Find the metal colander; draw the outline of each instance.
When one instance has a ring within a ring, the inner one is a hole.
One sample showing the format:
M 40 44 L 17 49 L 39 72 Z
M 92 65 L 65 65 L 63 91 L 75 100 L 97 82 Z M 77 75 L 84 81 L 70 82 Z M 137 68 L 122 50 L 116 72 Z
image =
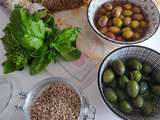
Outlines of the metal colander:
M 121 59 L 125 60 L 129 58 L 138 58 L 140 61 L 148 63 L 152 65 L 153 67 L 153 72 L 159 71 L 160 69 L 160 54 L 157 52 L 149 48 L 144 47 L 140 46 L 127 46 L 114 50 L 116 51 L 111 52 L 108 56 L 106 56 L 101 65 L 99 69 L 98 78 L 98 86 L 102 97 L 105 102 L 112 111 L 120 117 L 126 120 L 160 120 L 160 98 L 157 97 L 156 104 L 155 112 L 150 116 L 145 117 L 140 114 L 138 113 L 140 112 L 136 112 L 132 114 L 128 115 L 124 114 L 121 112 L 106 99 L 103 93 L 103 89 L 102 78 L 103 72 L 106 67 L 107 66 L 111 64 L 114 60 Z

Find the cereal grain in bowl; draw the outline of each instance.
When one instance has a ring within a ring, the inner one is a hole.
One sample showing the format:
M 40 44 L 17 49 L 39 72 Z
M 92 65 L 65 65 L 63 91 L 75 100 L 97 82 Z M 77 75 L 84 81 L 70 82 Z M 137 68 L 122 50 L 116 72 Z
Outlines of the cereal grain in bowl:
M 57 84 L 53 84 L 49 85 L 45 88 L 44 89 L 40 95 L 33 103 L 31 107 L 31 120 L 78 120 L 79 115 L 80 111 L 80 99 L 77 93 L 68 86 L 62 83 L 55 83 Z

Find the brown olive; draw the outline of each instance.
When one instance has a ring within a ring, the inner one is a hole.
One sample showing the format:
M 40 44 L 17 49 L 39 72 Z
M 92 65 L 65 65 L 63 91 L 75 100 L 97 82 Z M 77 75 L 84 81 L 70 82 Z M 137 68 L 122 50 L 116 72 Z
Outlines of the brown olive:
M 141 8 L 140 8 L 136 6 L 134 7 L 133 7 L 132 11 L 135 13 L 141 13 Z
M 105 27 L 106 26 L 108 21 L 108 17 L 106 16 L 101 16 L 98 21 L 98 25 L 101 27 Z
M 113 26 L 112 25 L 109 29 L 109 31 L 115 34 L 120 32 L 120 28 Z
M 124 38 L 121 36 L 117 36 L 116 39 L 118 41 L 124 41 Z
M 139 21 L 135 20 L 134 19 L 131 23 L 131 27 L 134 29 L 139 27 L 140 24 Z
M 141 35 L 137 32 L 135 32 L 133 36 L 134 39 L 137 40 L 141 38 Z
M 130 10 L 132 7 L 132 5 L 128 3 L 129 4 L 126 4 L 122 7 L 126 10 Z
M 109 19 L 107 23 L 107 27 L 109 27 L 113 25 L 113 24 L 112 20 Z
M 115 7 L 112 11 L 112 15 L 115 17 L 119 17 L 121 15 L 123 8 L 119 6 Z
M 119 18 L 114 18 L 113 20 L 113 24 L 117 27 L 121 27 L 122 25 L 122 20 Z
M 131 28 L 130 27 L 126 27 L 122 29 L 122 32 L 129 30 L 131 30 Z
M 146 28 L 147 26 L 147 22 L 145 21 L 141 21 L 140 24 L 141 29 L 142 28 Z
M 130 25 L 131 21 L 131 18 L 129 17 L 125 17 L 123 20 L 123 25 L 125 26 Z
M 110 18 L 111 16 L 112 18 L 112 12 L 106 12 L 105 15 Z
M 135 20 L 138 20 L 139 21 L 144 19 L 144 16 L 140 13 L 136 13 L 138 14 L 135 14 L 131 17 Z
M 113 8 L 112 4 L 110 3 L 106 3 L 105 2 L 104 7 L 107 11 L 111 11 Z
M 116 39 L 116 36 L 111 32 L 109 32 L 105 34 L 105 36 L 111 38 L 112 39 Z
M 144 29 L 140 28 L 137 28 L 134 30 L 142 35 L 144 34 Z
M 123 17 L 125 16 L 121 15 L 118 17 L 123 20 L 125 18 Z
M 102 27 L 104 28 L 100 28 L 99 31 L 103 34 L 107 33 L 108 32 L 108 28 L 106 27 Z
M 100 8 L 98 11 L 98 14 L 103 15 L 107 12 L 106 11 L 104 8 Z
M 128 17 L 132 16 L 133 12 L 130 10 L 124 10 L 122 14 L 126 17 Z
M 124 35 L 122 36 L 126 39 L 129 39 L 133 37 L 133 33 L 134 34 L 132 30 L 125 30 L 122 35 Z

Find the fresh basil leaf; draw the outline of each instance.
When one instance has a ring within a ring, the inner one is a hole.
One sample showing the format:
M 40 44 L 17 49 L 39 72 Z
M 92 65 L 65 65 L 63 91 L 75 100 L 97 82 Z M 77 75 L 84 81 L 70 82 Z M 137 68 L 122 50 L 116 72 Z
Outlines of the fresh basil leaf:
M 29 13 L 29 11 L 24 8 L 20 7 L 16 7 L 14 11 L 12 13 L 10 19 L 10 24 L 9 22 L 8 26 L 16 39 L 20 42 L 23 47 L 29 50 L 38 49 L 42 46 L 44 38 L 45 38 L 45 26 L 42 20 L 37 21 L 33 21 L 32 17 L 31 16 Z
M 17 70 L 15 66 L 12 62 L 13 61 L 5 61 L 2 66 L 3 66 L 3 72 L 6 74 L 13 72 Z
M 33 75 L 34 75 L 40 72 L 46 68 L 51 61 L 52 60 L 48 57 L 49 53 L 47 53 L 47 54 L 42 56 L 39 58 L 34 59 L 31 64 L 30 67 L 30 74 Z
M 40 10 L 32 14 L 32 18 L 35 22 L 36 21 L 42 20 L 46 15 L 47 17 L 47 10 Z
M 25 64 L 27 63 L 27 59 L 28 59 L 26 55 L 21 51 L 15 51 L 11 53 L 7 53 L 7 55 L 6 53 L 7 59 L 3 64 L 4 73 L 7 73 L 14 72 L 14 71 L 23 69 Z
M 80 29 L 78 28 L 69 28 L 65 29 L 57 35 L 55 39 L 50 43 L 50 47 L 53 48 L 55 48 L 60 54 L 63 59 L 67 61 L 70 61 L 78 59 L 80 57 L 81 53 L 76 47 L 76 40 L 80 31 Z

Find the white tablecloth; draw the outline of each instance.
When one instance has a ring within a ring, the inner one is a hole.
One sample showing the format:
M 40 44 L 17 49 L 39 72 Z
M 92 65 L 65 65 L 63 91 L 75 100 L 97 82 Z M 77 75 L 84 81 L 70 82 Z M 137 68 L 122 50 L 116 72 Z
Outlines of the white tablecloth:
M 87 88 L 82 91 L 85 93 L 89 100 L 91 105 L 95 106 L 97 112 L 96 113 L 96 120 L 120 120 L 120 118 L 113 113 L 112 112 L 105 104 L 99 92 L 97 84 L 96 75 L 93 83 Z M 36 76 L 30 76 L 28 72 L 28 69 L 25 70 L 21 72 L 16 72 L 12 74 L 12 75 L 16 77 L 16 82 L 20 83 L 20 85 L 19 87 L 23 88 L 23 91 L 28 92 L 33 86 L 34 85 L 41 80 L 47 78 L 51 76 L 47 71 L 45 71 L 42 73 Z M 151 48 L 160 52 L 160 28 L 155 35 L 149 40 L 148 40 L 145 42 L 140 44 Z M 9 110 L 3 118 L 0 118 L 0 120 L 24 120 L 24 115 L 22 111 Z M 0 7 L 0 36 L 1 38 L 2 34 L 1 32 L 8 20 L 8 13 L 7 15 L 3 8 Z M 4 50 L 2 49 L 0 53 L 0 65 L 4 60 Z M 2 75 L 2 66 L 0 66 L 0 75 Z M 0 48 L 2 48 L 2 44 L 0 44 Z

